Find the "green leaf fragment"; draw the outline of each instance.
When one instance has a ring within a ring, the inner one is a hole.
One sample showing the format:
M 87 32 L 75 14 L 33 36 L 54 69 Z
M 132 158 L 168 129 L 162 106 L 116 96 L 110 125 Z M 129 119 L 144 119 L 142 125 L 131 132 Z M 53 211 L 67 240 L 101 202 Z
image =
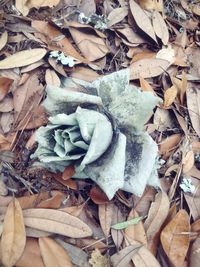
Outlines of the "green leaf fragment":
M 115 224 L 110 227 L 114 229 L 117 230 L 121 230 L 127 228 L 128 226 L 137 224 L 144 218 L 142 217 L 136 217 L 130 220 Z

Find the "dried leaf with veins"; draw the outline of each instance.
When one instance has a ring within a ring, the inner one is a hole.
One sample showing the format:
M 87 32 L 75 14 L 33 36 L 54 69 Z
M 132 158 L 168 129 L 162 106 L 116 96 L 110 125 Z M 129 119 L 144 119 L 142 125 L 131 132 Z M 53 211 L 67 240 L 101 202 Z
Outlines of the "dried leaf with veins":
M 64 212 L 57 210 L 49 209 L 45 209 L 39 208 L 41 209 L 28 209 L 23 211 L 25 225 L 39 230 L 47 231 L 53 233 L 55 233 L 75 238 L 87 237 L 92 235 L 92 232 L 88 225 L 79 219 L 71 215 Z
M 114 209 L 114 206 L 111 202 L 109 203 L 99 205 L 99 211 L 98 211 L 100 223 L 102 229 L 106 237 L 107 238 L 108 238 L 110 231 L 112 220 L 113 213 Z
M 136 23 L 138 27 L 150 37 L 157 43 L 157 42 L 154 30 L 150 19 L 144 11 L 134 0 L 130 0 L 130 9 Z
M 161 191 L 157 194 L 155 198 L 155 202 L 152 203 L 150 208 L 149 211 L 148 216 L 144 224 L 144 227 L 146 231 L 148 243 L 148 248 L 155 256 L 157 248 L 157 245 L 159 241 L 159 234 L 162 226 L 164 222 L 167 217 L 169 210 L 169 200 L 167 194 Z
M 163 18 L 159 12 L 158 11 L 154 11 L 152 21 L 153 19 L 153 27 L 156 34 L 162 41 L 164 45 L 168 45 L 167 44 L 169 40 L 169 32 L 166 24 Z
M 73 266 L 71 262 L 71 260 L 66 250 L 54 240 L 48 237 L 41 237 L 43 238 L 39 238 L 39 245 L 42 257 L 45 264 L 45 267 L 56 267 L 54 266 L 61 267 L 71 267 Z
M 21 256 L 23 252 L 26 242 L 26 236 L 23 217 L 22 211 L 19 203 L 17 199 L 13 199 L 13 201 L 9 204 L 5 215 L 1 240 L 1 260 L 5 267 L 10 267 L 14 266 L 17 261 Z
M 140 248 L 135 252 L 137 253 L 133 254 L 132 260 L 134 264 L 135 267 L 161 267 L 158 261 L 157 260 L 149 250 L 144 246 L 140 246 Z M 140 245 L 140 243 L 136 241 L 133 241 L 133 245 L 138 246 Z
M 0 69 L 7 69 L 19 67 L 25 66 L 31 64 L 40 60 L 44 57 L 47 51 L 43 48 L 36 48 L 29 50 L 25 50 L 17 52 L 14 54 L 0 61 Z
M 162 231 L 160 236 L 163 249 L 170 260 L 171 262 L 175 267 L 182 266 L 184 262 L 189 246 L 190 241 L 189 237 L 190 227 L 189 216 L 186 211 L 182 209 L 176 215 L 165 227 Z
M 143 222 L 141 221 L 140 221 L 136 224 L 134 224 L 127 227 L 124 232 L 125 236 L 125 242 L 127 245 L 130 244 L 132 245 L 135 242 L 133 241 L 137 241 L 146 246 L 147 246 L 147 237 L 144 228 Z M 139 217 L 138 213 L 134 210 L 136 209 L 132 209 L 129 214 L 127 220 L 130 220 L 134 218 Z

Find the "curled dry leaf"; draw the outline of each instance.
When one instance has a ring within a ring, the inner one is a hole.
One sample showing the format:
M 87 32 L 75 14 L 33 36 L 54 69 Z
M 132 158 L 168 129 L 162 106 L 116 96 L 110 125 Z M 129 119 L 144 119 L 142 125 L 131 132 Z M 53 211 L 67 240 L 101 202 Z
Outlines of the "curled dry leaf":
M 114 205 L 111 203 L 107 203 L 99 205 L 99 212 L 98 210 L 99 216 L 100 224 L 103 231 L 106 237 L 107 238 L 108 238 L 110 231 L 112 220 L 113 211 Z
M 150 19 L 144 11 L 134 0 L 130 0 L 130 6 L 131 12 L 138 27 L 144 32 L 157 43 L 157 42 L 154 30 Z
M 1 260 L 3 264 L 7 267 L 11 267 L 15 265 L 16 261 L 20 258 L 23 252 L 26 242 L 26 236 L 23 217 L 22 210 L 20 205 L 17 199 L 15 199 L 9 203 L 4 219 L 3 230 L 1 240 Z
M 7 94 L 9 90 L 11 85 L 12 85 L 13 81 L 12 79 L 5 77 L 0 77 L 0 101 L 2 101 Z
M 73 266 L 71 262 L 71 260 L 65 249 L 59 244 L 54 240 L 48 237 L 42 237 L 40 238 L 39 239 L 39 244 L 41 253 L 45 266 L 46 267 L 56 267 L 54 266 L 61 267 L 71 267 Z
M 140 220 L 137 224 L 131 225 L 126 228 L 124 232 L 125 236 L 125 240 L 126 244 L 129 244 L 131 245 L 135 242 L 133 241 L 137 241 L 146 246 L 147 246 L 147 237 L 144 228 L 143 222 Z M 139 217 L 138 213 L 134 210 L 136 209 L 132 209 L 129 214 L 127 220 L 130 220 L 134 218 Z
M 146 59 L 142 59 L 130 65 L 130 78 L 131 80 L 138 79 L 142 76 L 144 78 L 149 78 L 158 76 L 164 72 L 170 65 L 170 64 L 167 60 L 147 58 Z
M 24 50 L 16 53 L 0 61 L 0 69 L 8 69 L 12 68 L 25 66 L 33 63 L 38 61 L 44 57 L 47 51 L 45 49 L 41 48 L 36 48 L 34 49 L 28 50 Z
M 184 262 L 189 246 L 190 241 L 189 239 L 190 225 L 189 220 L 189 216 L 186 211 L 182 209 L 176 215 L 165 227 L 162 231 L 161 234 L 161 242 L 164 250 L 171 262 L 175 267 L 182 266 Z
M 41 255 L 39 245 L 37 239 L 33 238 L 27 238 L 26 245 L 22 255 L 18 261 L 16 262 L 16 266 L 19 267 L 23 266 L 30 267 L 44 267 L 44 264 Z
M 156 34 L 162 41 L 164 45 L 168 45 L 167 44 L 169 40 L 169 34 L 167 26 L 163 18 L 159 12 L 155 10 L 153 14 L 153 19 L 152 17 L 153 23 L 153 27 Z
M 8 34 L 6 30 L 1 36 L 0 39 L 0 51 L 3 49 L 6 44 L 8 39 Z
M 92 232 L 90 228 L 84 222 L 77 218 L 71 215 L 64 212 L 58 210 L 48 209 L 44 209 L 40 208 L 42 209 L 28 209 L 24 211 L 23 212 L 25 225 L 39 230 L 47 231 L 53 233 L 55 233 L 74 238 L 80 238 L 90 236 L 92 235 Z
M 175 85 L 173 85 L 164 92 L 164 107 L 169 107 L 174 101 L 177 95 L 178 91 Z
M 159 239 L 159 234 L 162 226 L 164 222 L 167 217 L 169 210 L 169 200 L 167 194 L 161 191 L 157 194 L 155 198 L 155 202 L 152 203 L 149 211 L 148 216 L 144 224 L 144 229 L 145 227 L 148 243 L 148 248 L 155 256 L 156 252 Z

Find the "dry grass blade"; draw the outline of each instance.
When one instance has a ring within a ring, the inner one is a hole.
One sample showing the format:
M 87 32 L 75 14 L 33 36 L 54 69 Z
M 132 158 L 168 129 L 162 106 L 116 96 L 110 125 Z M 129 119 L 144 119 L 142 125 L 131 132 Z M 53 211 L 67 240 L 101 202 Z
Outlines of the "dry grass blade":
M 0 69 L 8 69 L 18 67 L 26 66 L 30 64 L 34 63 L 40 60 L 45 56 L 46 52 L 46 50 L 42 48 L 37 48 L 29 50 L 24 50 L 16 53 L 8 57 L 1 61 L 0 62 Z
M 70 258 L 67 253 L 65 249 L 55 241 L 53 239 L 46 237 L 41 237 L 43 238 L 39 238 L 39 244 L 43 260 L 45 264 L 45 267 L 71 267 L 73 266 L 71 262 Z
M 1 241 L 1 257 L 2 263 L 6 266 L 4 267 L 9 267 L 14 266 L 16 262 L 21 256 L 23 252 L 26 242 L 26 236 L 22 212 L 21 207 L 17 199 L 14 199 L 8 206 L 4 220 L 2 236 Z
M 190 225 L 189 220 L 189 216 L 185 210 L 180 210 L 176 215 L 166 226 L 162 231 L 161 234 L 161 242 L 164 250 L 166 254 L 169 258 L 174 267 L 178 267 L 183 265 L 189 246 L 190 241 L 189 239 Z
M 78 238 L 87 237 L 92 235 L 92 232 L 90 228 L 83 222 L 79 219 L 71 215 L 64 212 L 58 210 L 46 209 L 28 209 L 24 211 L 23 212 L 25 225 L 36 229 L 51 232 L 51 233 L 55 233 L 74 238 Z

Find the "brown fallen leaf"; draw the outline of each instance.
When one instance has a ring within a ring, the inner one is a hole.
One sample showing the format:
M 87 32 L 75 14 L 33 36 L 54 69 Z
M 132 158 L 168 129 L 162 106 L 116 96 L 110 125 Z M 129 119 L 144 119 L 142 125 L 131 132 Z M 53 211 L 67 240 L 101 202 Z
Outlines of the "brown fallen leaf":
M 6 30 L 1 36 L 0 39 L 0 52 L 2 50 L 7 43 L 8 39 L 8 34 Z
M 110 260 L 114 267 L 123 267 L 128 266 L 129 263 L 133 257 L 137 252 L 143 245 L 138 242 L 135 241 L 135 244 L 133 245 L 128 246 L 111 256 Z
M 187 105 L 190 117 L 192 124 L 193 127 L 199 137 L 200 137 L 200 117 L 199 119 L 200 113 L 200 91 L 198 87 L 195 84 L 189 83 L 188 86 L 186 93 L 187 103 Z
M 169 107 L 174 101 L 177 95 L 178 91 L 176 87 L 176 86 L 173 85 L 164 92 L 164 107 Z
M 82 57 L 76 50 L 72 45 L 70 41 L 64 35 L 64 38 L 59 39 L 58 37 L 62 36 L 63 34 L 58 30 L 47 22 L 34 20 L 33 22 L 32 20 L 32 27 L 36 29 L 39 32 L 44 35 L 46 42 L 51 50 L 56 50 L 61 51 L 67 56 L 71 56 L 78 60 L 79 60 L 82 62 L 87 63 L 87 60 Z
M 100 223 L 102 229 L 104 233 L 106 238 L 108 238 L 110 231 L 112 220 L 113 209 L 114 205 L 111 203 L 107 203 L 103 204 L 100 204 L 99 207 L 98 211 Z
M 46 84 L 49 84 L 57 87 L 61 87 L 60 86 L 61 83 L 59 78 L 58 76 L 54 70 L 47 69 L 45 74 L 45 78 Z
M 69 31 L 78 47 L 84 56 L 88 61 L 94 61 L 103 58 L 109 51 L 103 38 L 97 36 L 93 34 L 88 34 L 88 32 L 81 28 L 73 27 L 69 27 Z
M 94 203 L 99 205 L 100 204 L 104 204 L 109 202 L 109 200 L 105 193 L 99 188 L 99 187 L 95 186 L 90 190 L 89 195 L 90 197 Z
M 139 0 L 139 3 L 142 8 L 148 10 L 156 10 L 160 12 L 163 12 L 163 0 Z
M 3 264 L 7 267 L 11 267 L 14 266 L 17 261 L 21 256 L 23 252 L 26 242 L 26 236 L 23 217 L 22 211 L 19 203 L 17 199 L 13 199 L 13 200 L 8 206 L 5 216 L 3 226 L 3 230 L 1 240 L 1 260 Z
M 128 9 L 125 5 L 124 7 L 121 7 L 113 9 L 109 14 L 107 18 L 109 20 L 108 23 L 108 27 L 110 27 L 118 23 L 124 19 L 128 14 Z
M 133 253 L 132 260 L 133 262 L 135 267 L 147 267 L 145 266 L 152 267 L 161 267 L 159 263 L 155 257 L 153 255 L 145 246 L 141 246 L 140 247 L 141 244 L 139 242 L 135 241 L 133 243 L 134 247 L 135 246 L 140 246 L 138 249 L 134 255 Z
M 99 77 L 100 77 L 100 75 L 94 71 L 88 68 L 84 67 L 76 67 L 70 75 L 70 77 L 79 79 L 84 80 L 90 82 L 91 82 Z
M 128 226 L 124 231 L 126 245 L 127 244 L 133 245 L 135 240 L 136 241 L 137 241 L 146 246 L 147 246 L 147 237 L 144 228 L 143 222 L 141 221 L 140 221 L 136 224 L 135 224 Z M 139 214 L 134 210 L 136 209 L 132 209 L 129 214 L 127 220 L 130 220 L 134 218 L 139 217 Z
M 5 77 L 0 77 L 0 101 L 2 101 L 7 94 L 9 90 L 11 85 L 12 85 L 13 81 L 12 79 Z
M 74 238 L 78 238 L 90 236 L 92 235 L 92 232 L 88 225 L 79 219 L 62 211 L 50 209 L 45 209 L 39 208 L 41 209 L 28 209 L 23 211 L 25 225 L 39 230 L 47 231 L 53 233 L 55 233 Z
M 195 241 L 193 243 L 191 247 L 189 258 L 189 266 L 192 267 L 198 267 L 200 262 L 200 237 L 197 237 Z
M 32 267 L 44 267 L 44 264 L 41 255 L 39 245 L 37 239 L 33 238 L 27 238 L 26 243 L 26 245 L 22 255 L 18 261 L 17 261 L 15 265 L 21 267 L 21 266 Z
M 167 159 L 170 155 L 172 152 L 172 150 L 176 148 L 179 143 L 180 143 L 182 139 L 182 135 L 180 134 L 174 134 L 168 137 L 159 144 L 159 153 L 162 155 L 163 159 Z
M 182 160 L 183 168 L 183 173 L 186 173 L 190 171 L 194 165 L 195 161 L 194 153 L 193 150 L 191 150 L 187 152 L 185 156 L 184 156 Z
M 153 27 L 156 35 L 161 39 L 163 44 L 166 45 L 167 45 L 167 44 L 169 40 L 169 32 L 166 24 L 163 18 L 159 12 L 155 10 L 153 13 L 152 21 L 153 23 Z
M 133 63 L 133 64 L 130 65 L 130 79 L 133 80 L 138 79 L 142 76 L 144 78 L 149 78 L 158 76 L 164 72 L 170 65 L 170 64 L 168 61 L 160 59 L 156 59 L 146 58 Z
M 129 5 L 130 3 L 130 9 L 136 23 L 139 28 L 144 32 L 157 43 L 157 41 L 153 27 L 150 19 L 144 11 L 134 0 L 130 0 Z
M 160 236 L 161 240 L 162 246 L 165 252 L 172 264 L 176 267 L 182 266 L 184 262 L 189 246 L 190 241 L 189 239 L 190 225 L 189 220 L 189 216 L 186 211 L 182 209 L 176 215 L 165 227 L 162 231 Z
M 54 240 L 48 237 L 43 237 L 39 238 L 39 245 L 41 253 L 45 266 L 46 267 L 56 267 L 54 266 L 63 267 L 71 267 L 73 266 L 71 262 L 71 260 L 65 249 Z
M 144 224 L 144 227 L 146 232 L 149 250 L 155 255 L 156 255 L 157 248 L 159 240 L 159 234 L 162 226 L 164 222 L 167 217 L 169 210 L 169 200 L 167 194 L 161 191 L 157 194 L 155 198 L 155 202 L 152 203 L 150 208 L 149 211 L 148 216 Z
M 67 180 L 72 177 L 75 173 L 75 169 L 73 165 L 69 165 L 71 166 L 66 167 L 63 173 L 62 174 L 62 178 L 63 180 Z
M 142 89 L 142 90 L 146 91 L 150 91 L 154 93 L 154 91 L 151 85 L 142 77 L 141 76 L 139 80 L 140 82 L 140 86 Z
M 26 1 L 28 2 L 26 3 L 29 8 L 35 8 L 48 7 L 52 8 L 53 7 L 57 5 L 59 5 L 57 4 L 61 1 L 59 0 L 28 0 L 30 1 Z
M 124 222 L 126 220 L 126 216 L 124 216 L 118 207 L 119 206 L 113 205 L 112 221 L 111 224 L 114 225 L 118 223 Z M 118 230 L 111 228 L 111 235 L 114 243 L 117 249 L 118 250 L 122 244 L 124 237 L 124 235 L 122 231 L 120 230 Z
M 31 64 L 40 60 L 44 57 L 47 51 L 43 48 L 33 48 L 35 49 L 28 50 L 24 50 L 16 53 L 0 61 L 0 69 L 8 69 L 12 68 L 25 66 Z

